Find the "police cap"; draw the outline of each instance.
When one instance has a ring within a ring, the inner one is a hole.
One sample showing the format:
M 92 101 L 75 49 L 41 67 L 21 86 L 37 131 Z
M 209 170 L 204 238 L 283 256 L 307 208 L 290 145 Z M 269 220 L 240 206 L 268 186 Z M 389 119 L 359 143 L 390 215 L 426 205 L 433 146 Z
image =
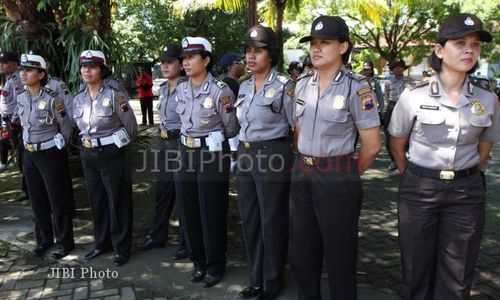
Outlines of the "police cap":
M 12 61 L 18 63 L 19 63 L 19 58 L 17 54 L 13 52 L 9 52 L 7 51 L 5 52 L 0 52 L 0 62 L 5 62 Z
M 395 59 L 389 63 L 389 69 L 392 70 L 397 67 L 403 67 L 401 68 L 407 69 L 407 68 L 406 64 L 404 60 L 400 58 L 397 58 Z
M 481 41 L 486 42 L 492 42 L 492 35 L 487 31 L 483 29 L 483 24 L 481 20 L 476 16 L 472 14 L 464 13 L 460 13 L 451 16 L 446 20 L 441 25 L 438 31 L 437 42 L 442 42 L 451 39 L 457 39 L 465 36 L 471 33 L 478 33 Z
M 277 37 L 274 31 L 270 27 L 266 27 L 261 25 L 255 25 L 250 28 L 246 33 L 244 45 L 250 47 L 256 47 L 277 46 Z
M 39 69 L 46 70 L 46 63 L 45 59 L 41 56 L 32 54 L 22 54 L 21 56 L 20 67 L 21 69 L 26 68 L 35 68 Z
M 342 39 L 349 42 L 349 30 L 347 25 L 344 20 L 340 17 L 336 16 L 320 16 L 314 20 L 311 27 L 311 31 L 309 36 L 302 37 L 299 41 L 301 43 L 308 42 L 315 38 L 325 40 Z
M 159 59 L 160 62 L 177 60 L 181 57 L 182 51 L 182 47 L 178 44 L 168 44 L 164 47 L 163 51 L 160 56 Z
M 182 40 L 182 45 L 183 51 L 181 55 L 182 56 L 183 56 L 205 52 L 212 53 L 212 46 L 208 40 L 202 37 L 188 37 L 190 36 L 186 37 Z

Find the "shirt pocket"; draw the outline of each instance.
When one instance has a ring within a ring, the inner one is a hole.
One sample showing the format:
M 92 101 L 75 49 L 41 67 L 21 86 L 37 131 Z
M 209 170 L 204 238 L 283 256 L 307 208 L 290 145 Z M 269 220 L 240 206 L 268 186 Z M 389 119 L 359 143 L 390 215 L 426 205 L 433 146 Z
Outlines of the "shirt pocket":
M 112 107 L 102 107 L 98 109 L 97 116 L 103 118 L 108 118 L 112 116 L 113 115 L 113 111 Z
M 78 119 L 82 117 L 83 115 L 83 111 L 84 113 L 83 107 L 79 105 L 75 105 L 77 106 L 74 106 L 73 115 L 73 119 Z
M 448 129 L 445 123 L 445 114 L 439 111 L 433 112 L 429 111 L 423 112 L 419 111 L 421 112 L 417 112 L 417 120 L 418 130 L 422 140 L 424 140 L 430 144 L 442 144 L 447 140 L 448 134 Z
M 300 104 L 296 104 L 295 107 L 295 117 L 297 118 L 301 117 L 304 113 L 306 108 L 306 104 L 305 103 L 301 105 Z
M 267 107 L 274 113 L 278 113 L 280 112 L 279 101 L 277 100 L 281 99 L 277 97 L 280 95 L 276 95 L 273 97 L 268 97 L 270 98 L 265 97 L 261 97 L 257 98 L 255 102 L 256 102 L 257 105 Z
M 184 113 L 186 109 L 186 103 L 184 102 L 178 101 L 177 108 L 176 107 L 176 112 L 181 115 L 184 114 Z
M 482 133 L 489 127 L 493 124 L 491 119 L 491 115 L 486 114 L 479 116 L 470 113 L 468 120 L 468 124 L 462 127 L 462 131 L 461 133 L 466 142 L 473 143 L 478 141 Z
M 324 123 L 324 127 L 323 135 L 332 136 L 342 136 L 346 135 L 349 131 L 348 129 L 353 126 L 347 123 L 348 118 L 348 114 L 349 114 L 347 110 L 340 109 L 326 108 L 321 109 L 321 119 Z

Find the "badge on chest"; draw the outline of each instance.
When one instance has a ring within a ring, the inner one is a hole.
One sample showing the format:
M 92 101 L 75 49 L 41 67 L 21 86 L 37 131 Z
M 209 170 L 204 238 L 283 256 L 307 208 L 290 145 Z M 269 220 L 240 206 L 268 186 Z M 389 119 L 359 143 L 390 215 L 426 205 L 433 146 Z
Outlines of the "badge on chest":
M 336 95 L 333 100 L 333 108 L 336 109 L 342 109 L 344 106 L 345 101 L 345 97 L 342 95 Z

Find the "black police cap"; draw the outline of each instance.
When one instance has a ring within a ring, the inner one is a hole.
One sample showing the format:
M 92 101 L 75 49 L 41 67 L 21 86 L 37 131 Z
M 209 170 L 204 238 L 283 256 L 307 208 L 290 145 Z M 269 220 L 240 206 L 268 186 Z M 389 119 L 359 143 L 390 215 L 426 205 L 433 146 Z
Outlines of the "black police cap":
M 398 67 L 403 67 L 404 69 L 408 69 L 407 68 L 406 64 L 404 60 L 400 58 L 397 58 L 395 59 L 389 63 L 389 68 L 390 70 L 395 69 L 393 68 L 400 66 Z
M 451 39 L 455 39 L 463 37 L 471 33 L 478 33 L 481 41 L 486 42 L 492 42 L 492 35 L 487 31 L 483 29 L 483 24 L 481 20 L 476 16 L 472 14 L 464 13 L 460 13 L 451 16 L 439 27 L 437 38 L 437 42 L 442 42 Z
M 15 61 L 13 62 L 19 63 L 19 57 L 16 53 L 12 52 L 11 52 L 5 51 L 7 52 L 0 52 L 0 62 Z
M 180 58 L 182 53 L 182 49 L 181 45 L 177 44 L 167 44 L 164 48 L 162 53 L 159 58 L 160 62 L 176 60 Z
M 275 33 L 271 28 L 260 25 L 255 25 L 250 28 L 247 32 L 245 37 L 245 41 L 244 45 L 250 47 L 256 47 L 277 46 L 277 37 Z
M 344 20 L 340 17 L 336 16 L 320 16 L 314 20 L 311 27 L 311 31 L 309 36 L 302 37 L 299 41 L 301 43 L 308 42 L 315 38 L 325 40 L 342 39 L 349 42 L 349 29 L 347 25 Z

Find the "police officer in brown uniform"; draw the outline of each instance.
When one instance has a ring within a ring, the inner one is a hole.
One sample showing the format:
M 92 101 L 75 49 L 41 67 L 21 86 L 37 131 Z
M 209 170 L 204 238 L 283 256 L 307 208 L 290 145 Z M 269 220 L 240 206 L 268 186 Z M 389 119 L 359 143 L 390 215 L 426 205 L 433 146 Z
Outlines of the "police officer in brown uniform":
M 279 59 L 279 51 L 276 35 L 271 28 L 258 25 L 249 29 L 245 40 L 247 68 L 253 75 L 241 84 L 236 103 L 237 115 L 241 128 L 239 132 L 240 143 L 238 149 L 238 168 L 236 174 L 239 206 L 243 224 L 243 230 L 248 256 L 248 264 L 250 275 L 250 286 L 240 292 L 240 297 L 247 298 L 259 296 L 259 299 L 275 299 L 283 284 L 283 271 L 288 249 L 288 220 L 291 158 L 292 154 L 290 133 L 294 123 L 294 103 L 292 98 L 295 85 L 292 81 L 274 69 Z
M 133 216 L 132 211 L 132 200 L 131 179 L 126 177 L 127 171 L 126 147 L 137 134 L 137 124 L 135 116 L 126 99 L 124 94 L 119 90 L 103 84 L 104 77 L 110 73 L 106 66 L 106 60 L 104 55 L 101 51 L 87 50 L 80 55 L 81 72 L 83 79 L 86 83 L 86 89 L 74 97 L 73 118 L 79 129 L 82 143 L 80 154 L 91 205 L 94 221 L 95 248 L 86 255 L 85 259 L 93 259 L 109 249 L 113 249 L 115 254 L 114 261 L 114 266 L 120 266 L 128 260 L 131 245 Z
M 400 295 L 402 299 L 469 299 L 485 218 L 485 192 L 480 171 L 485 169 L 492 145 L 500 139 L 500 110 L 497 96 L 467 76 L 473 72 L 481 51 L 481 42 L 491 42 L 492 35 L 483 29 L 482 22 L 474 15 L 462 13 L 451 16 L 440 26 L 435 47 L 429 59 L 431 67 L 436 71 L 436 75 L 414 84 L 404 91 L 394 109 L 389 129 L 391 136 L 391 147 L 397 165 L 402 175 L 398 197 L 398 223 L 403 270 L 403 283 Z M 409 150 L 406 154 L 405 146 L 409 141 Z
M 71 122 L 65 108 L 63 99 L 55 92 L 45 87 L 48 75 L 45 61 L 40 55 L 23 54 L 21 57 L 20 78 L 27 90 L 17 95 L 17 104 L 16 117 L 19 117 L 23 130 L 22 136 L 25 150 L 23 164 L 23 168 L 35 218 L 35 228 L 37 246 L 33 253 L 34 256 L 41 256 L 54 242 L 54 235 L 61 248 L 52 253 L 52 257 L 58 259 L 67 255 L 74 247 L 69 181 L 70 180 L 67 155 L 65 145 L 71 135 Z
M 414 81 L 411 77 L 404 76 L 404 72 L 407 68 L 405 61 L 402 59 L 398 58 L 389 63 L 389 68 L 392 73 L 396 76 L 390 81 L 385 84 L 384 93 L 384 121 L 385 145 L 391 159 L 391 163 L 388 167 L 389 171 L 396 170 L 396 166 L 394 162 L 394 159 L 390 150 L 390 141 L 389 137 L 390 135 L 388 131 L 389 126 L 393 109 L 403 91 L 408 84 Z
M 373 162 L 380 148 L 379 119 L 372 90 L 366 78 L 347 69 L 342 65 L 348 60 L 350 49 L 349 30 L 344 20 L 336 16 L 321 16 L 313 21 L 310 35 L 303 38 L 299 42 L 309 42 L 310 57 L 316 70 L 304 75 L 297 83 L 295 93 L 296 125 L 294 133 L 298 152 L 292 172 L 290 215 L 290 261 L 298 287 L 299 299 L 321 299 L 320 285 L 323 257 L 325 257 L 330 291 L 330 299 L 357 299 L 356 273 L 358 221 L 363 195 L 360 176 Z M 358 134 L 361 142 L 361 148 L 357 159 L 353 158 L 355 139 Z
M 181 219 L 185 231 L 190 259 L 193 261 L 195 269 L 190 278 L 193 283 L 203 281 L 203 287 L 211 287 L 219 283 L 225 271 L 227 239 L 227 216 L 230 160 L 228 138 L 234 137 L 239 130 L 234 108 L 234 94 L 227 85 L 212 76 L 209 72 L 213 64 L 212 45 L 203 37 L 187 37 L 182 40 L 183 52 L 183 66 L 189 80 L 178 85 L 177 108 L 181 121 L 181 168 L 175 175 L 176 190 Z
M 179 140 L 181 123 L 179 115 L 176 111 L 177 107 L 178 84 L 184 79 L 180 76 L 182 69 L 182 47 L 177 44 L 167 44 L 160 57 L 162 75 L 168 80 L 160 85 L 160 91 L 159 102 L 157 108 L 160 120 L 159 127 L 159 150 L 156 167 L 158 174 L 156 188 L 156 200 L 154 224 L 149 233 L 148 238 L 136 246 L 140 250 L 146 250 L 157 247 L 164 247 L 167 240 L 169 219 L 175 202 L 176 193 L 175 195 L 174 173 L 179 167 L 178 160 Z M 181 224 L 180 233 L 181 247 L 173 257 L 178 259 L 186 257 L 183 234 Z

